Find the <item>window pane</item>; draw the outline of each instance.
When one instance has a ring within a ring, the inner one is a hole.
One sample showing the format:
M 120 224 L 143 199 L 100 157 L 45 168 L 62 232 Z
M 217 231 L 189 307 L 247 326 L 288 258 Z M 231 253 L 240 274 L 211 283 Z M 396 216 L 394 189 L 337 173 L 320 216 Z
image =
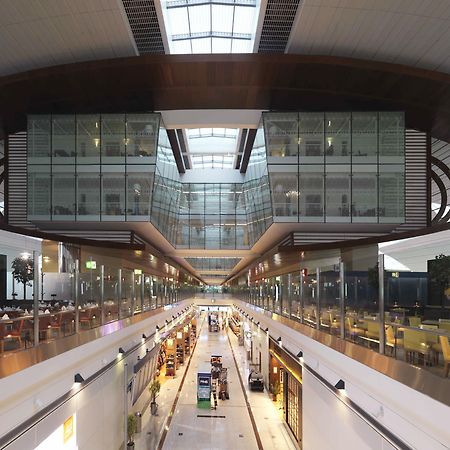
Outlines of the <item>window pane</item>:
M 388 165 L 380 165 L 379 170 L 380 174 L 379 181 L 379 208 L 380 222 L 385 223 L 402 223 L 404 220 L 404 174 L 402 166 Z
M 51 130 L 50 115 L 38 115 L 36 116 L 29 116 L 28 121 L 27 150 L 28 148 L 28 164 L 50 164 L 51 146 Z
M 102 220 L 113 221 L 118 221 L 125 220 L 125 176 L 122 166 L 112 166 L 108 168 L 111 171 L 102 174 Z
M 77 209 L 77 220 L 99 220 L 100 216 L 100 166 L 86 166 L 89 170 L 89 172 L 85 171 L 81 172 L 78 169 L 77 180 L 77 194 L 78 200 Z
M 378 114 L 375 112 L 356 112 L 352 114 L 352 151 L 353 163 L 377 163 L 378 143 L 377 128 Z
M 323 162 L 324 148 L 324 113 L 300 113 L 299 126 L 299 148 L 300 162 L 313 163 L 319 163 Z
M 350 222 L 350 200 L 351 196 L 350 187 L 350 166 L 335 165 L 331 167 L 327 167 L 326 184 L 326 222 Z
M 102 159 L 102 163 L 109 164 L 117 164 L 125 162 L 125 116 L 122 114 L 108 114 L 102 115 L 101 132 Z
M 297 161 L 298 145 L 298 113 L 276 113 L 272 114 L 268 114 L 264 114 L 264 124 L 266 132 L 266 136 L 267 150 L 269 158 L 269 161 L 276 162 L 276 159 L 281 158 L 283 163 L 289 162 L 285 158 L 293 157 L 293 160 Z
M 324 179 L 323 166 L 300 166 L 299 183 L 299 197 L 300 221 L 314 222 L 323 221 L 324 209 Z
M 270 173 L 270 182 L 274 215 L 278 217 L 291 218 L 291 221 L 298 221 L 298 182 L 297 167 L 293 167 L 296 172 L 282 172 Z M 289 170 L 292 168 L 288 166 L 278 166 L 277 168 L 281 167 Z
M 77 143 L 77 164 L 100 164 L 100 115 L 79 115 L 77 118 L 77 135 L 76 139 Z
M 52 118 L 52 147 L 54 160 L 53 163 L 70 164 L 75 164 L 75 116 L 71 115 L 54 115 Z
M 377 222 L 377 209 L 378 205 L 377 186 L 377 173 L 353 173 L 352 182 L 352 222 L 368 222 L 372 223 Z
M 404 122 L 404 114 L 400 112 L 380 112 L 379 117 L 379 141 L 380 163 L 403 163 L 404 157 L 404 141 L 405 137 Z
M 50 204 L 51 196 L 51 184 L 50 165 L 34 165 L 28 167 L 28 194 L 27 198 L 28 214 L 28 218 L 31 220 L 50 220 L 50 214 L 51 208 Z
M 149 158 L 156 156 L 156 147 L 159 128 L 159 115 L 147 114 L 127 114 L 127 162 L 135 164 L 145 164 L 153 162 L 154 164 L 154 159 Z
M 127 166 L 127 216 L 128 220 L 142 220 L 146 221 L 150 219 L 150 205 L 153 180 L 153 173 L 132 172 L 129 170 L 138 170 L 140 166 L 136 167 Z
M 52 177 L 52 196 L 53 216 L 53 220 L 75 220 L 75 166 L 55 166 L 51 167 L 53 172 Z
M 327 164 L 332 163 L 341 163 L 350 162 L 350 147 L 351 143 L 350 134 L 350 113 L 327 113 L 325 120 L 325 141 L 326 149 L 325 151 Z

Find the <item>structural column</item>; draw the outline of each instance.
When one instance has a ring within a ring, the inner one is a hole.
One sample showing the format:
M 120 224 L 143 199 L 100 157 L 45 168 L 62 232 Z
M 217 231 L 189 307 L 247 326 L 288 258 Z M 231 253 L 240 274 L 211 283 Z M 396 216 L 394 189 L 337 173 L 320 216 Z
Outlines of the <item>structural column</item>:
M 80 312 L 79 291 L 79 279 L 80 261 L 77 259 L 75 262 L 75 267 L 74 282 L 75 284 L 74 289 L 74 293 L 75 299 L 74 297 L 75 307 L 75 333 L 79 333 L 80 320 L 79 322 L 80 316 Z
M 321 293 L 320 286 L 320 268 L 316 268 L 316 287 L 317 285 L 316 292 L 316 329 L 320 330 L 320 297 Z
M 105 321 L 104 298 L 104 294 L 105 290 L 104 287 L 105 269 L 104 265 L 101 265 L 100 270 L 100 310 L 101 314 L 100 321 L 101 325 L 103 325 Z
M 339 277 L 340 281 L 339 292 L 340 296 L 339 300 L 340 312 L 340 337 L 345 340 L 345 269 L 344 262 L 340 261 L 339 268 Z
M 33 251 L 33 268 L 34 266 L 33 275 L 33 330 L 34 346 L 39 346 L 39 296 L 40 292 L 41 272 L 42 269 L 41 264 L 41 254 L 37 251 Z
M 384 294 L 384 255 L 379 253 L 378 258 L 378 289 L 379 321 L 379 352 L 383 355 L 385 352 L 385 320 L 384 307 L 385 303 Z

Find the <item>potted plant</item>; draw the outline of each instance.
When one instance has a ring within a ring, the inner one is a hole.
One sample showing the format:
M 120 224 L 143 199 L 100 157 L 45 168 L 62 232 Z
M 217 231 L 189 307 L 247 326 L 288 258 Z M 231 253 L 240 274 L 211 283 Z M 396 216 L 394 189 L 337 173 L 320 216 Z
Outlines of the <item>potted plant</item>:
M 161 385 L 158 379 L 155 379 L 151 384 L 149 388 L 149 389 L 151 396 L 151 404 L 150 402 L 151 410 L 151 415 L 155 415 L 157 411 L 157 406 L 156 399 L 157 395 L 160 391 Z
M 275 381 L 272 385 L 272 389 L 271 390 L 273 397 L 273 401 L 277 401 L 278 394 L 280 393 L 280 385 L 279 381 Z
M 127 427 L 128 441 L 127 445 L 127 449 L 134 449 L 135 446 L 134 441 L 134 435 L 136 434 L 137 430 L 137 417 L 133 414 L 129 414 L 128 416 Z
M 16 257 L 12 263 L 12 274 L 15 280 L 20 283 L 23 283 L 24 287 L 24 300 L 26 300 L 26 287 L 31 286 L 31 282 L 34 276 L 34 265 L 33 260 L 29 257 Z

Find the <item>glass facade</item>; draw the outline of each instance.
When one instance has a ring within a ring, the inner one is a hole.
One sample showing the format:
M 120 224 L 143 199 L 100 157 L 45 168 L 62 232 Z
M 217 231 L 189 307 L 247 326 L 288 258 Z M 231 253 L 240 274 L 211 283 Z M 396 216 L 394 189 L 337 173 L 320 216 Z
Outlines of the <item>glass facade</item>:
M 273 207 L 274 220 L 278 222 L 323 222 L 404 223 L 404 179 L 405 137 L 404 114 L 400 112 L 361 112 L 301 113 L 264 113 L 263 118 L 267 151 L 270 185 Z
M 156 150 L 160 118 L 160 114 L 108 114 L 100 115 L 44 115 L 28 116 L 28 218 L 32 221 L 101 221 L 150 220 L 150 206 L 156 159 Z
M 361 112 L 305 113 L 291 112 L 287 113 L 265 113 L 257 131 L 247 170 L 240 183 L 182 183 L 166 131 L 160 123 L 160 114 L 33 115 L 28 117 L 28 217 L 30 221 L 56 221 L 151 222 L 175 247 L 207 249 L 250 249 L 273 222 L 388 223 L 404 223 L 405 184 L 404 167 L 404 114 L 396 112 Z

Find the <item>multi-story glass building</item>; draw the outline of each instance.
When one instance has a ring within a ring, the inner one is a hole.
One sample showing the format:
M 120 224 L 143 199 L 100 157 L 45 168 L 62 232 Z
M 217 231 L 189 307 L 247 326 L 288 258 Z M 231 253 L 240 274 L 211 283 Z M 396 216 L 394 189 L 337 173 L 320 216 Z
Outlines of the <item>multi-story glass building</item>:
M 0 1 L 0 445 L 0 450 L 252 449 L 404 449 L 443 450 L 449 448 L 450 386 L 450 77 L 448 4 L 439 0 L 401 2 L 308 0 L 117 0 L 58 2 Z

